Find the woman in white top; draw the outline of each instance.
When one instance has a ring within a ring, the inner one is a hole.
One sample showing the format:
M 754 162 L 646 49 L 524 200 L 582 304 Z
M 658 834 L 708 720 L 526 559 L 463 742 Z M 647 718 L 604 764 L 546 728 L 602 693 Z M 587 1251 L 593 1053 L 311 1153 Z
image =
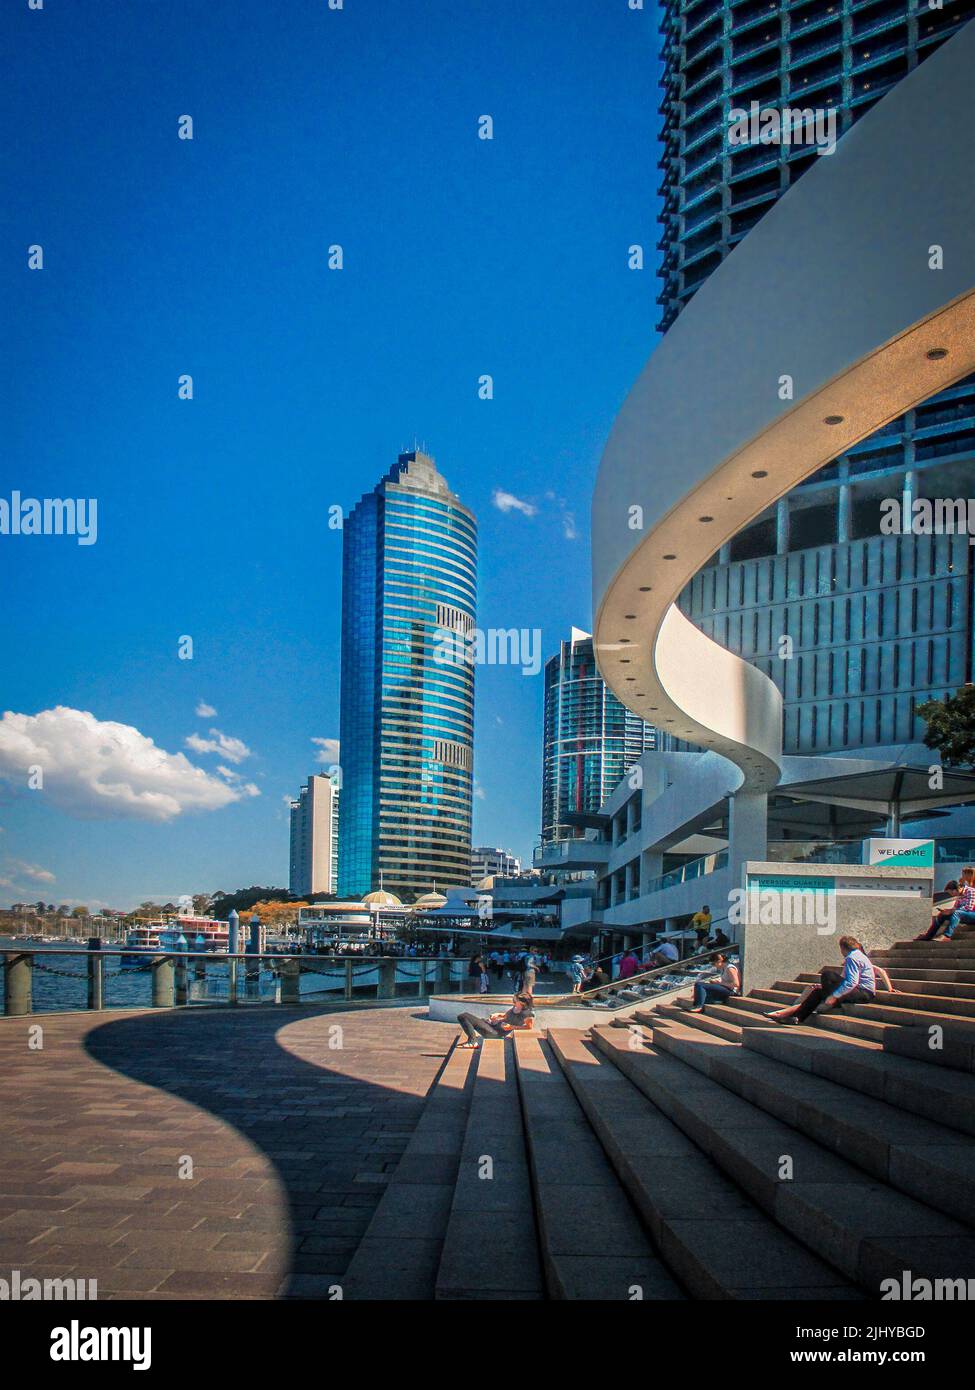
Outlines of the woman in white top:
M 721 1003 L 740 993 L 740 976 L 737 966 L 729 961 L 725 955 L 720 954 L 714 958 L 713 964 L 721 968 L 721 973 L 717 981 L 709 982 L 697 982 L 694 987 L 694 1002 L 689 1012 L 701 1013 L 706 1003 Z

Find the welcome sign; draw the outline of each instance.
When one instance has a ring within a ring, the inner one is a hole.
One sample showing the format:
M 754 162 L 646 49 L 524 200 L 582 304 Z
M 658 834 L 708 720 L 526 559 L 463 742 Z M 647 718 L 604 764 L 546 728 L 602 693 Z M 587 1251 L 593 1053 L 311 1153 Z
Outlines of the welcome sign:
M 887 839 L 872 838 L 864 840 L 862 863 L 869 865 L 880 864 L 894 866 L 929 867 L 934 865 L 934 842 L 931 838 L 926 840 L 912 839 Z

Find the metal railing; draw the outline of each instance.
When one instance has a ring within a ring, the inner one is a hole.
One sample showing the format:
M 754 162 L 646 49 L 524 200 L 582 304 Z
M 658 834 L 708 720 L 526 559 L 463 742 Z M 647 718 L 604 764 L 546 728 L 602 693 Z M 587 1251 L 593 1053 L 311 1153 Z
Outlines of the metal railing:
M 346 956 L 274 952 L 233 954 L 211 952 L 135 951 L 130 948 L 70 949 L 25 946 L 2 948 L 4 1014 L 18 1016 L 78 1009 L 159 1008 L 257 1004 L 295 1005 L 304 1002 L 319 1002 L 324 994 L 346 1001 L 368 999 L 425 998 L 431 991 L 446 992 L 462 989 L 467 976 L 468 960 L 452 956 L 409 957 L 352 955 Z M 85 1005 L 59 1001 L 40 1010 L 34 1008 L 35 974 L 47 978 L 70 980 L 76 990 L 83 986 Z M 149 976 L 142 998 L 106 1004 L 106 985 L 124 976 Z M 302 976 L 323 977 L 322 989 L 301 990 Z M 62 968 L 68 960 L 81 957 L 85 963 L 82 971 Z M 219 993 L 207 991 L 210 984 L 219 984 Z
M 700 978 L 707 978 L 704 968 L 719 955 L 737 962 L 739 947 L 733 943 L 728 946 L 710 949 L 627 978 L 614 980 L 596 988 L 562 996 L 546 996 L 535 1001 L 535 1007 L 590 1005 L 595 1001 L 611 1009 L 626 1007 L 639 1000 L 641 993 L 649 1000 L 654 997 L 653 985 L 670 976 L 687 977 L 683 984 L 665 985 L 666 989 L 679 988 Z M 626 999 L 620 997 L 626 991 L 639 997 Z
M 728 851 L 724 849 L 688 862 L 655 878 L 648 880 L 640 891 L 640 897 L 660 891 L 679 883 L 692 881 L 715 872 L 728 865 Z

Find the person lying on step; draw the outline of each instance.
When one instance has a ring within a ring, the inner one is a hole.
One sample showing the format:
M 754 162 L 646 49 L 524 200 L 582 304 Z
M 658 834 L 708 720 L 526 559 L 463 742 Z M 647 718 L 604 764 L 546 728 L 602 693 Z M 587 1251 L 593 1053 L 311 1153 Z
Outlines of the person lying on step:
M 512 1007 L 505 1012 L 494 1013 L 487 1020 L 468 1012 L 459 1014 L 457 1021 L 466 1034 L 467 1041 L 459 1045 L 463 1049 L 478 1049 L 481 1037 L 503 1039 L 515 1030 L 532 1027 L 534 1017 L 534 1007 L 532 995 L 525 992 L 520 992 L 513 996 Z

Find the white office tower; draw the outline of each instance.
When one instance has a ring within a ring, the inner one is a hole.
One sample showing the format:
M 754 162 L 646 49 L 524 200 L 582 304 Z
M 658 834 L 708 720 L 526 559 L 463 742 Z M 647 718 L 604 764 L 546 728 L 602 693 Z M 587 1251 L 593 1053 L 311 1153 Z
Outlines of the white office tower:
M 323 774 L 313 774 L 300 790 L 298 798 L 291 802 L 290 821 L 290 870 L 289 887 L 292 894 L 303 897 L 336 891 L 337 881 L 338 814 L 339 791 L 331 778 Z

